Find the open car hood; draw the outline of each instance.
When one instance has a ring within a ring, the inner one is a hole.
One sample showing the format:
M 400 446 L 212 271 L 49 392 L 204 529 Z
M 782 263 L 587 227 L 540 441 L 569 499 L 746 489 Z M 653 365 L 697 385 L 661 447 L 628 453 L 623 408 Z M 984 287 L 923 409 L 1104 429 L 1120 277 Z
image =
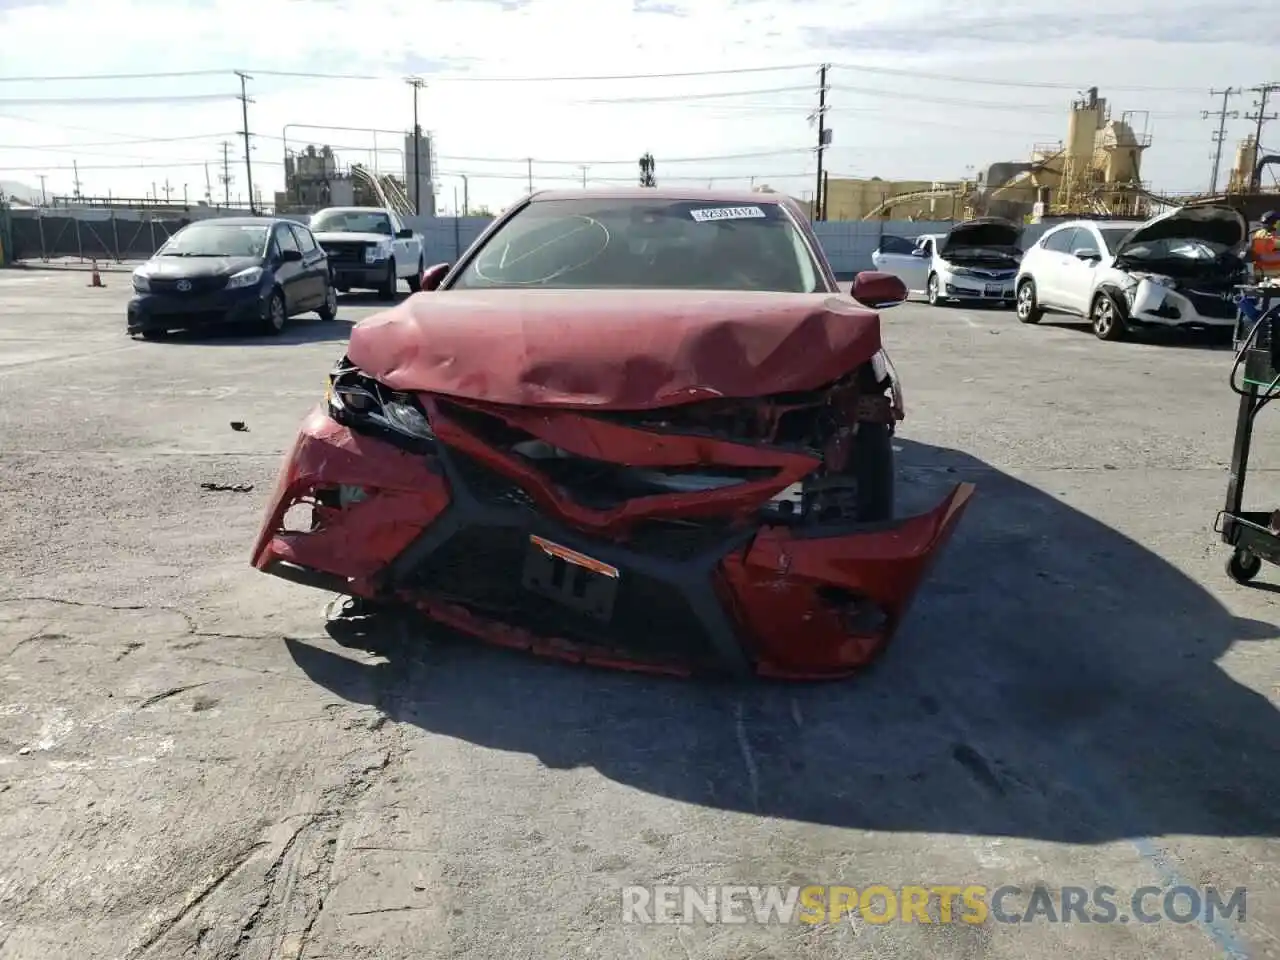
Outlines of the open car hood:
M 367 374 L 396 390 L 429 392 L 500 404 L 627 410 L 653 409 L 717 397 L 749 397 L 820 388 L 872 358 L 881 347 L 878 314 L 841 295 L 703 291 L 568 291 L 502 289 L 423 292 L 354 326 L 347 357 Z
M 999 218 L 978 218 L 958 224 L 950 230 L 939 245 L 939 254 L 944 260 L 950 254 L 963 249 L 989 249 L 1012 253 L 1016 251 L 1021 252 L 1019 245 L 1022 233 L 1022 226 L 1013 222 Z
M 1199 240 L 1222 245 L 1235 252 L 1243 247 L 1249 236 L 1248 223 L 1240 212 L 1230 207 L 1219 205 L 1184 206 L 1153 218 L 1130 232 L 1117 245 L 1115 255 L 1118 259 L 1135 246 L 1160 240 L 1173 239 Z

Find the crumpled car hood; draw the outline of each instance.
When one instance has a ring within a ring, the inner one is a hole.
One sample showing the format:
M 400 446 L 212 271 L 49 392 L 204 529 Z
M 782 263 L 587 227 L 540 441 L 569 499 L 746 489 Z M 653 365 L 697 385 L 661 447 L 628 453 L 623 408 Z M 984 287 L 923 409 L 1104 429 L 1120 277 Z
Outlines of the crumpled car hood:
M 423 292 L 362 322 L 353 329 L 348 349 L 349 361 L 392 389 L 435 393 L 502 404 L 626 410 L 652 409 L 717 397 L 748 397 L 819 388 L 871 359 L 881 346 L 878 314 L 842 295 L 751 292 L 654 291 L 525 291 L 505 289 Z

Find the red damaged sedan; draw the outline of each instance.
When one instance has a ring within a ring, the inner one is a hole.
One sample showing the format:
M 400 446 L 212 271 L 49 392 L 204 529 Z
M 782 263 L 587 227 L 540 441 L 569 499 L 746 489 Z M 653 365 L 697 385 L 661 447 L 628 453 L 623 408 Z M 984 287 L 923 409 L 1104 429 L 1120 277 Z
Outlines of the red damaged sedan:
M 907 297 L 898 279 L 862 273 L 845 296 L 797 204 L 776 194 L 637 189 L 535 194 L 501 216 L 456 264 L 426 271 L 423 292 L 356 326 L 321 406 L 308 416 L 287 458 L 253 554 L 254 567 L 284 579 L 369 600 L 408 603 L 433 620 L 487 641 L 587 663 L 684 674 L 705 671 L 806 679 L 847 675 L 883 650 L 974 490 L 961 483 L 931 513 L 895 520 L 892 435 L 903 413 L 898 375 L 883 348 L 877 312 Z

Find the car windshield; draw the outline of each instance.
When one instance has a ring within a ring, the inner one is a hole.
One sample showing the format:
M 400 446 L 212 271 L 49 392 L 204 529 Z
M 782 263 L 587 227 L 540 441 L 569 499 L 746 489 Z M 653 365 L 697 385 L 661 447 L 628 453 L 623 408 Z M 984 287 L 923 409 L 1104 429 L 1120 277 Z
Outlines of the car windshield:
M 648 289 L 747 290 L 804 293 L 826 290 L 824 275 L 798 228 L 779 204 L 651 199 L 587 198 L 533 201 L 494 234 L 460 274 L 453 288 L 535 287 L 557 289 Z
M 158 256 L 217 257 L 239 256 L 256 257 L 263 256 L 268 232 L 267 226 L 254 224 L 229 224 L 213 222 L 203 222 L 189 226 L 176 233 L 158 252 Z
M 1117 249 L 1120 242 L 1131 233 L 1133 228 L 1129 227 L 1115 227 L 1111 228 L 1101 228 L 1100 232 L 1109 252 L 1114 254 Z
M 385 212 L 379 211 L 349 210 L 332 210 L 320 212 L 312 217 L 310 225 L 313 232 L 341 233 L 370 233 L 390 236 L 394 233 L 389 216 Z

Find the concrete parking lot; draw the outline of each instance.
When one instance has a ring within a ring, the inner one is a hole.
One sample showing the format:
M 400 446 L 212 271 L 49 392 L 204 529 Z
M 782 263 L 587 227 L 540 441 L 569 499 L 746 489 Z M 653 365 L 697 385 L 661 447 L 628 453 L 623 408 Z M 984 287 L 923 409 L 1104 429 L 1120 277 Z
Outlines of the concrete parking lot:
M 976 499 L 885 661 L 851 683 L 712 687 L 569 667 L 441 639 L 429 629 L 339 645 L 324 629 L 326 595 L 255 573 L 246 559 L 282 453 L 370 300 L 344 301 L 337 323 L 300 320 L 278 340 L 232 336 L 150 343 L 125 338 L 126 275 L 90 289 L 82 272 L 0 271 L 0 816 L 0 958 L 683 958 L 709 960 L 858 957 L 1025 958 L 1256 958 L 1280 956 L 1279 570 L 1266 566 L 1254 588 L 1231 583 L 1211 524 L 1224 496 L 1236 400 L 1227 387 L 1230 352 L 1195 342 L 1102 344 L 1081 326 L 1020 327 L 1010 311 L 906 306 L 885 313 L 885 340 L 906 383 L 907 418 L 899 447 L 905 507 L 929 505 L 960 479 L 977 483 Z M 1142 886 L 1248 887 L 1245 922 L 900 924 L 627 926 L 621 922 L 623 884 L 1114 886 L 1121 899 Z M 1280 506 L 1279 418 L 1263 413 L 1252 487 L 1260 506 Z M 205 490 L 203 484 L 252 485 L 250 492 Z

